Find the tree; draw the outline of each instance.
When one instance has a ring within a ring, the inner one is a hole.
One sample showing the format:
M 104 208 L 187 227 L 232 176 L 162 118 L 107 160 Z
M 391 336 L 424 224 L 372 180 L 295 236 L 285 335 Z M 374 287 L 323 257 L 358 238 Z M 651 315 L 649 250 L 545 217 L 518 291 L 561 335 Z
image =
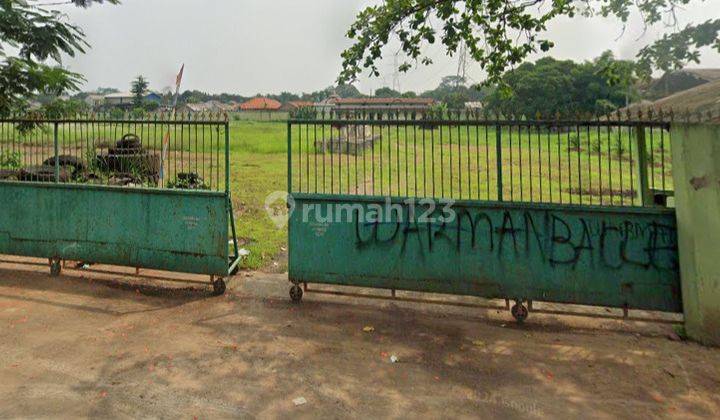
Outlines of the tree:
M 133 95 L 133 104 L 137 107 L 141 107 L 143 103 L 146 92 L 149 86 L 149 82 L 140 74 L 131 84 L 131 92 Z
M 625 105 L 626 99 L 630 94 L 629 84 L 632 79 L 628 73 L 618 73 L 634 67 L 632 62 L 615 60 L 611 53 L 606 52 L 595 60 L 582 63 L 577 63 L 570 60 L 557 60 L 551 57 L 545 57 L 533 63 L 527 62 L 504 74 L 501 81 L 503 88 L 496 90 L 486 98 L 486 108 L 491 111 L 507 115 L 524 115 L 529 118 L 534 118 L 538 113 L 546 117 L 561 114 L 592 113 L 597 114 L 606 113 Z
M 488 75 L 486 85 L 502 82 L 502 76 L 507 70 L 524 61 L 529 54 L 539 51 L 548 52 L 554 45 L 552 41 L 543 37 L 548 23 L 562 16 L 573 17 L 578 15 L 614 17 L 626 24 L 632 11 L 639 11 L 647 26 L 668 21 L 672 25 L 679 8 L 692 2 L 699 3 L 707 0 L 442 0 L 386 0 L 380 4 L 367 7 L 361 11 L 346 34 L 355 43 L 342 53 L 343 67 L 339 77 L 340 82 L 353 82 L 365 68 L 374 76 L 380 75 L 377 62 L 381 59 L 383 48 L 389 44 L 392 33 L 396 35 L 406 59 L 397 69 L 406 73 L 415 63 L 432 64 L 431 58 L 423 54 L 424 46 L 441 42 L 450 55 L 456 54 L 464 46 L 471 58 L 478 62 Z M 716 18 L 696 25 L 690 25 L 679 31 L 666 35 L 638 53 L 638 74 L 648 78 L 654 69 L 667 70 L 684 66 L 687 62 L 698 62 L 700 48 L 711 47 L 720 53 L 720 19 Z
M 447 105 L 448 109 L 456 110 L 465 108 L 465 102 L 474 101 L 479 101 L 487 95 L 487 88 L 474 88 L 468 87 L 464 78 L 454 75 L 443 77 L 439 85 L 436 89 L 422 93 L 422 96 L 434 99 Z
M 383 87 L 376 90 L 374 96 L 380 98 L 396 98 L 401 96 L 401 93 L 392 89 L 388 87 Z
M 0 0 L 0 116 L 23 110 L 27 105 L 27 98 L 38 93 L 48 94 L 57 96 L 65 91 L 77 90 L 83 80 L 82 76 L 61 67 L 61 53 L 73 56 L 77 53 L 84 53 L 89 44 L 84 40 L 84 34 L 81 29 L 67 22 L 62 14 L 32 0 Z M 85 8 L 94 3 L 108 3 L 117 4 L 120 0 L 71 0 L 67 2 Z

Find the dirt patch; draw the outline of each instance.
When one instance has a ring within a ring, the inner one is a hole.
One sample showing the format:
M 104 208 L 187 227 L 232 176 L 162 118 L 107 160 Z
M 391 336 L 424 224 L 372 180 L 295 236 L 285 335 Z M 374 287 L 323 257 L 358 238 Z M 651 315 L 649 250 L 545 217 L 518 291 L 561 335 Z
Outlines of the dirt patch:
M 720 350 L 667 339 L 665 325 L 533 314 L 525 326 L 516 326 L 505 311 L 416 304 L 306 294 L 303 304 L 291 305 L 287 296 L 288 285 L 286 275 L 252 274 L 231 279 L 228 296 L 212 298 L 206 285 L 182 286 L 120 274 L 99 274 L 67 269 L 60 278 L 50 278 L 41 259 L 34 265 L 0 263 L 0 402 L 0 417 L 124 417 L 192 418 L 249 417 L 500 417 L 504 418 L 553 417 L 713 417 L 720 409 Z M 307 402 L 299 406 L 292 401 L 302 396 Z

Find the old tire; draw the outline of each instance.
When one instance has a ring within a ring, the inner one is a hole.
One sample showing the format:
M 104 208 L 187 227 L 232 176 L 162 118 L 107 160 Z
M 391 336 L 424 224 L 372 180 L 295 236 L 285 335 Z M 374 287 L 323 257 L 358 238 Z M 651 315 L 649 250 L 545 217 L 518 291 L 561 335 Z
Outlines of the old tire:
M 222 279 L 218 279 L 213 282 L 213 295 L 218 296 L 220 296 L 224 294 L 226 290 L 226 284 L 224 280 Z
M 511 313 L 512 315 L 518 323 L 522 323 L 529 317 L 529 312 L 527 308 L 523 304 L 518 302 L 511 309 Z
M 303 292 L 302 288 L 298 285 L 294 285 L 290 288 L 290 292 L 289 292 L 291 300 L 293 303 L 297 303 L 301 302 L 303 296 Z

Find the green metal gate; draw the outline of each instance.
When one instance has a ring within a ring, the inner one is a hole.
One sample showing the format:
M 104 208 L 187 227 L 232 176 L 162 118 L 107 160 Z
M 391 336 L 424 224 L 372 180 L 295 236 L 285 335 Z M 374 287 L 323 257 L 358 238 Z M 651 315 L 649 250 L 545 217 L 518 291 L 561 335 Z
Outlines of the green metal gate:
M 180 119 L 158 116 L 142 119 L 115 119 L 95 116 L 56 120 L 38 119 L 0 119 L 0 254 L 49 258 L 52 274 L 59 274 L 62 260 L 98 263 L 210 275 L 216 294 L 225 291 L 224 277 L 237 268 L 239 260 L 229 186 L 229 125 L 225 116 L 205 115 L 197 118 Z
M 518 301 L 512 312 L 519 320 L 528 315 L 523 302 L 542 301 L 673 312 L 682 312 L 680 291 L 675 213 L 667 204 L 672 200 L 668 124 L 660 121 L 632 120 L 559 121 L 495 120 L 467 117 L 438 121 L 377 115 L 373 118 L 291 121 L 288 126 L 290 200 L 293 208 L 289 222 L 289 269 L 293 300 L 302 298 L 301 283 L 320 283 L 466 295 Z

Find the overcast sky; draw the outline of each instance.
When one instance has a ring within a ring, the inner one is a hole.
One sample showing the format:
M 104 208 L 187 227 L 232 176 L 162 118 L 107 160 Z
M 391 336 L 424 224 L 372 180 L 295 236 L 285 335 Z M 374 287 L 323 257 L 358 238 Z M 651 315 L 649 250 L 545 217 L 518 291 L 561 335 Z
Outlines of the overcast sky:
M 97 5 L 88 9 L 60 6 L 69 15 L 69 19 L 83 28 L 92 47 L 85 55 L 67 59 L 63 64 L 87 77 L 85 89 L 92 90 L 98 87 L 114 87 L 128 91 L 131 78 L 143 73 L 150 81 L 152 88 L 159 90 L 173 84 L 175 75 L 183 62 L 186 66 L 182 89 L 196 89 L 213 93 L 227 92 L 250 96 L 258 93 L 309 92 L 330 86 L 338 75 L 341 63 L 340 54 L 349 43 L 344 34 L 357 13 L 369 0 L 124 0 L 121 6 Z M 639 48 L 657 38 L 664 28 L 652 28 L 646 33 L 636 17 L 622 36 L 621 25 L 612 19 L 559 19 L 550 26 L 550 37 L 557 45 L 551 52 L 554 57 L 580 60 L 591 59 L 609 48 L 622 58 L 632 58 Z M 457 73 L 457 58 L 446 57 L 441 47 L 436 45 L 426 50 L 436 63 L 429 67 L 422 67 L 400 76 L 401 89 L 420 91 L 434 88 L 443 76 Z M 679 14 L 681 26 L 720 16 L 720 0 L 696 1 Z M 385 71 L 382 78 L 363 78 L 356 86 L 365 94 L 383 86 L 393 86 L 393 49 L 380 67 Z M 720 55 L 711 51 L 703 54 L 701 65 L 691 67 L 720 67 Z M 471 81 L 482 81 L 483 75 L 477 64 L 470 63 L 466 70 Z

